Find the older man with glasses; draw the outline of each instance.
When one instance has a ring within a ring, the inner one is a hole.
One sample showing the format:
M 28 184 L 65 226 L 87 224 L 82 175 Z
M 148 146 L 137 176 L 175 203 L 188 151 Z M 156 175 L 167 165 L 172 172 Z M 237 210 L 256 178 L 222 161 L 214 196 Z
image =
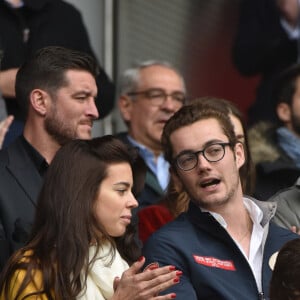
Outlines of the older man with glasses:
M 143 253 L 146 258 L 146 264 L 155 262 L 160 266 L 171 264 L 183 272 L 180 283 L 172 288 L 172 292 L 176 293 L 176 299 L 214 299 L 231 300 L 236 299 L 251 300 L 255 299 L 259 300 L 268 299 L 269 284 L 272 272 L 269 263 L 275 253 L 289 240 L 299 237 L 294 233 L 269 222 L 276 211 L 276 203 L 258 201 L 243 195 L 239 171 L 245 162 L 245 155 L 243 143 L 238 140 L 228 114 L 195 102 L 180 109 L 165 125 L 162 136 L 162 145 L 166 159 L 169 160 L 172 179 L 186 191 L 190 198 L 189 209 L 174 220 L 152 234 L 144 246 Z
M 120 80 L 119 93 L 120 94 L 118 104 L 122 117 L 128 128 L 128 132 L 119 133 L 118 136 L 123 142 L 133 145 L 137 147 L 144 162 L 147 170 L 145 185 L 143 190 L 138 197 L 139 204 L 139 208 L 152 204 L 157 203 L 164 193 L 169 182 L 169 163 L 163 158 L 161 143 L 161 137 L 163 128 L 168 119 L 186 103 L 186 91 L 184 79 L 180 73 L 172 66 L 168 62 L 156 61 L 145 61 L 133 68 L 125 70 Z

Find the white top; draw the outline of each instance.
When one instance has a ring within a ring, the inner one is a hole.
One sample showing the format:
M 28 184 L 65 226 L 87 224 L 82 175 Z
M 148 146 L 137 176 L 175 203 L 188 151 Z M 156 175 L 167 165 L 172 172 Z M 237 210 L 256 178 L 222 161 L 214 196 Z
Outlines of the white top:
M 97 259 L 91 267 L 88 273 L 87 282 L 87 287 L 77 298 L 77 300 L 103 300 L 110 299 L 113 295 L 114 291 L 113 288 L 113 284 L 115 277 L 121 277 L 123 272 L 129 268 L 129 267 L 126 261 L 122 259 L 118 251 L 116 250 L 115 256 L 111 263 L 109 263 L 111 259 L 111 255 L 108 255 L 110 248 L 109 244 L 108 244 L 101 247 L 99 252 L 97 255 Z M 91 246 L 89 252 L 89 257 L 91 260 L 95 253 L 95 246 Z

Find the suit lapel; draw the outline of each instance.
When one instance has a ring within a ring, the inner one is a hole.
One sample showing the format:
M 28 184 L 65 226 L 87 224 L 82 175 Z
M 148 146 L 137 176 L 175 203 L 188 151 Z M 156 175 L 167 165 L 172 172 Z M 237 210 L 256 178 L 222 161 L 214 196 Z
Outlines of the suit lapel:
M 146 184 L 152 188 L 155 192 L 161 195 L 162 193 L 163 195 L 163 191 L 155 175 L 148 169 L 146 175 L 145 184 Z
M 21 141 L 18 139 L 15 145 L 15 147 L 11 147 L 9 154 L 9 163 L 7 166 L 8 171 L 15 179 L 24 192 L 28 197 L 28 198 L 35 206 L 37 199 L 38 195 L 42 182 L 42 178 L 31 160 L 28 156 L 25 150 L 22 145 Z

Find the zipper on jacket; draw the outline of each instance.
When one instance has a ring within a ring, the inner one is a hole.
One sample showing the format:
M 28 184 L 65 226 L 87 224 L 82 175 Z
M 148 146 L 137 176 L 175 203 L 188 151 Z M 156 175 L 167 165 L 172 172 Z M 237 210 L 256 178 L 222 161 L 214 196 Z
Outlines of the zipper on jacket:
M 264 298 L 264 293 L 263 292 L 259 292 L 259 300 L 266 300 L 265 296 Z

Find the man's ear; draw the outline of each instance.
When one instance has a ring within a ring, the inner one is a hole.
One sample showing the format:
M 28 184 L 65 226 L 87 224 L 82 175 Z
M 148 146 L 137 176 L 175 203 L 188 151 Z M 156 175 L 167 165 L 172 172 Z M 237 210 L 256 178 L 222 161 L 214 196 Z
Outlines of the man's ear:
M 31 105 L 36 112 L 43 116 L 45 116 L 47 111 L 47 107 L 49 100 L 49 94 L 44 91 L 40 89 L 34 89 L 30 94 L 30 101 Z
M 240 142 L 238 142 L 235 146 L 235 151 L 236 163 L 239 170 L 244 164 L 245 162 L 245 155 L 244 144 Z
M 291 119 L 291 110 L 290 105 L 284 102 L 282 102 L 278 104 L 276 108 L 277 115 L 279 119 L 280 120 L 284 123 L 289 123 Z
M 131 98 L 126 95 L 121 95 L 118 101 L 118 104 L 121 115 L 125 122 L 129 122 L 131 120 L 132 108 L 132 102 L 133 102 Z

